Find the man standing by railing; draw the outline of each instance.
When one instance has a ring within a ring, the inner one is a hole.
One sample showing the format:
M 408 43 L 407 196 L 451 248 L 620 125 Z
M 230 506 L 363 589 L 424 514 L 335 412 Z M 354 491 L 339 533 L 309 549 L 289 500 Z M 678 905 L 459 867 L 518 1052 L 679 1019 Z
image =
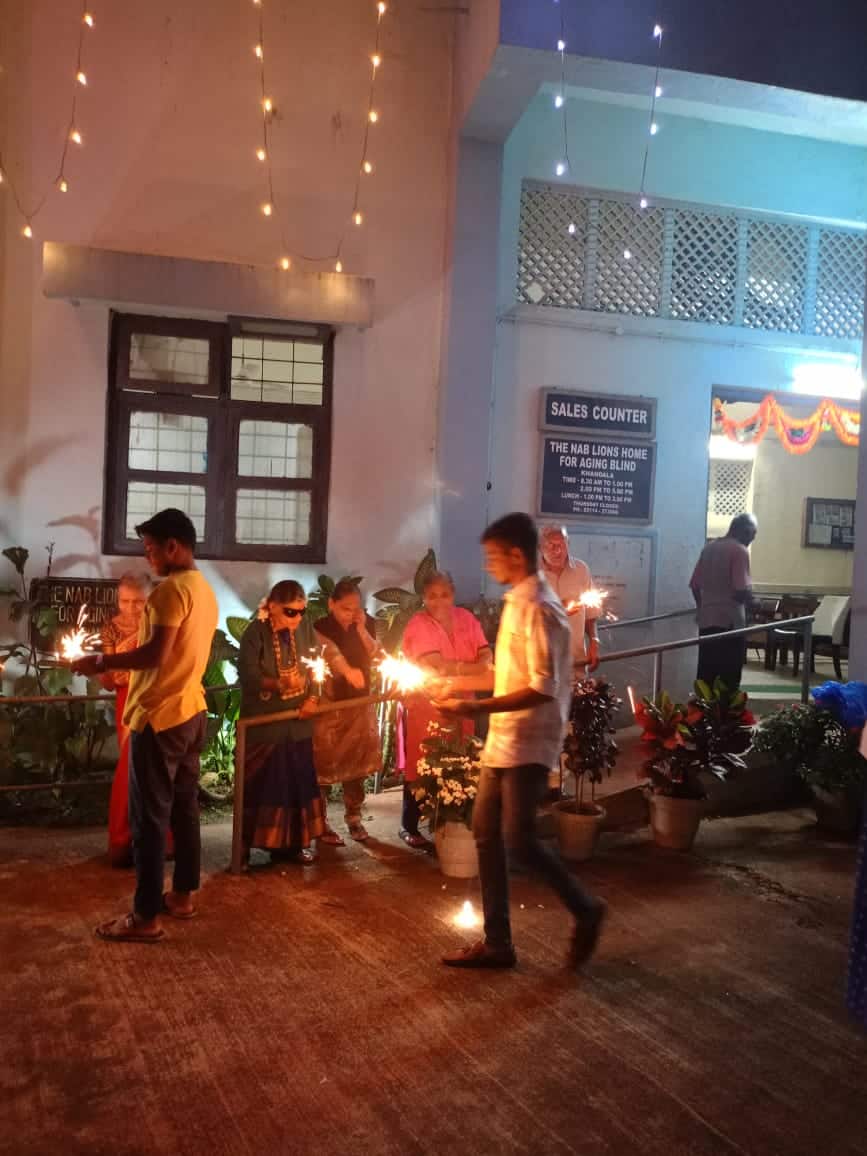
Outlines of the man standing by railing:
M 205 738 L 206 708 L 202 682 L 218 620 L 216 596 L 195 565 L 196 531 L 188 516 L 178 509 L 165 509 L 137 527 L 148 563 L 161 581 L 147 599 L 137 648 L 121 654 L 92 654 L 72 664 L 77 673 L 92 676 L 119 669 L 132 671 L 123 722 L 131 731 L 130 786 L 130 815 L 137 883 L 132 912 L 98 926 L 95 933 L 102 939 L 133 942 L 156 942 L 163 938 L 159 917 L 164 914 L 183 919 L 195 914 L 192 896 L 199 886 L 200 836 L 198 803 L 199 759 Z M 163 895 L 166 833 L 170 825 L 176 842 L 173 890 Z
M 752 600 L 749 547 L 757 535 L 757 519 L 751 514 L 743 513 L 734 518 L 725 537 L 708 543 L 701 554 L 690 581 L 690 587 L 698 609 L 699 635 L 707 637 L 747 626 L 746 611 Z M 730 692 L 740 687 L 747 646 L 743 636 L 700 643 L 697 678 L 712 686 L 718 677 Z

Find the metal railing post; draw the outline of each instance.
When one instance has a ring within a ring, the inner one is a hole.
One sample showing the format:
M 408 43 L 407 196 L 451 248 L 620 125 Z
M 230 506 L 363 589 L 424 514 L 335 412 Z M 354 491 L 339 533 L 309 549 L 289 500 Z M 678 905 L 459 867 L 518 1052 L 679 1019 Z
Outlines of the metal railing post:
M 811 619 L 803 624 L 803 647 L 801 681 L 801 702 L 805 704 L 809 702 L 811 681 L 813 653 L 813 620 Z
M 247 723 L 245 719 L 237 719 L 236 727 L 234 790 L 232 847 L 230 870 L 232 874 L 238 875 L 242 874 L 243 840 L 244 775 Z
M 659 694 L 662 688 L 662 668 L 663 652 L 659 650 L 654 653 L 651 689 L 651 697 L 655 700 Z

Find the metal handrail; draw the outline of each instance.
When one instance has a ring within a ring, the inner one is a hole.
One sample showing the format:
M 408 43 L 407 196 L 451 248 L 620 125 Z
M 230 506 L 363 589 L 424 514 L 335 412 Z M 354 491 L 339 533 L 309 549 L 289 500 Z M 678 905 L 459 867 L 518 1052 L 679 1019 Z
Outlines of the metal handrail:
M 812 657 L 812 628 L 815 615 L 813 614 L 766 624 L 757 624 L 712 634 L 658 643 L 602 654 L 599 658 L 600 663 L 635 657 L 654 656 L 654 665 L 652 681 L 652 694 L 654 698 L 661 688 L 662 654 L 668 651 L 689 648 L 703 643 L 737 637 L 745 637 L 763 629 L 770 631 L 784 626 L 786 630 L 799 626 L 804 637 L 803 652 L 803 664 L 801 676 L 801 701 L 806 703 L 809 698 Z
M 640 625 L 690 615 L 694 615 L 698 612 L 696 606 L 633 619 L 606 621 L 597 620 L 597 627 L 611 630 Z

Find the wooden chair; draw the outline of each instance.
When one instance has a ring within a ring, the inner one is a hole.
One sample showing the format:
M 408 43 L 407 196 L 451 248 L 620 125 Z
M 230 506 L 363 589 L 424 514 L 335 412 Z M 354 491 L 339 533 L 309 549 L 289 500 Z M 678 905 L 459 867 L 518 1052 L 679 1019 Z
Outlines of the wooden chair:
M 766 627 L 746 636 L 747 647 L 755 650 L 757 655 L 761 657 L 761 650 L 765 651 L 765 668 L 769 667 L 770 653 L 769 641 L 771 632 L 767 627 L 776 621 L 779 611 L 780 601 L 778 597 L 767 596 L 755 598 L 748 610 L 748 624 Z
M 828 654 L 832 657 L 835 674 L 839 681 L 843 681 L 841 660 L 844 656 L 848 658 L 848 644 L 851 598 L 846 596 L 826 595 L 821 599 L 815 613 L 813 628 L 811 671 L 815 671 L 815 654 Z M 803 647 L 803 636 L 800 631 L 790 631 L 775 627 L 774 634 L 778 640 L 776 644 L 781 647 L 791 645 L 793 650 L 793 674 L 798 675 Z
M 777 614 L 779 625 L 769 631 L 767 643 L 769 652 L 766 662 L 766 667 L 771 670 L 776 670 L 778 660 L 781 665 L 788 665 L 789 648 L 794 648 L 795 640 L 801 637 L 800 631 L 786 630 L 782 624 L 787 619 L 802 617 L 813 613 L 818 607 L 820 599 L 814 596 L 786 594 L 781 598 Z

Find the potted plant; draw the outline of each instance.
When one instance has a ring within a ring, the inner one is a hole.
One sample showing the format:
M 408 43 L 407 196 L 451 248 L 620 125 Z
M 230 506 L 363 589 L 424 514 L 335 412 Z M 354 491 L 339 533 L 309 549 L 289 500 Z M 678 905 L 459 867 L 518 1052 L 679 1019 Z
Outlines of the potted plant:
M 571 774 L 575 782 L 575 798 L 563 798 L 554 805 L 559 846 L 562 857 L 572 861 L 584 861 L 592 856 L 598 834 L 606 816 L 605 809 L 595 802 L 595 788 L 615 764 L 618 749 L 614 737 L 613 719 L 621 702 L 606 679 L 583 678 L 575 681 L 570 708 L 569 724 L 560 765 L 562 795 L 565 773 Z M 585 796 L 585 783 L 589 783 L 589 800 Z
M 730 773 L 746 767 L 744 756 L 751 747 L 755 720 L 746 707 L 746 695 L 742 692 L 731 692 L 718 679 L 712 687 L 698 680 L 687 704 L 677 703 L 664 691 L 655 699 L 646 698 L 636 708 L 636 719 L 643 728 L 642 740 L 654 748 L 642 767 L 650 792 L 651 827 L 657 845 L 678 850 L 689 850 L 693 844 L 704 812 L 706 793 L 701 777 L 704 771 L 724 781 Z
M 478 874 L 478 861 L 471 829 L 472 811 L 479 784 L 481 743 L 474 737 L 463 734 L 460 723 L 448 726 L 433 722 L 428 726 L 428 736 L 423 743 L 424 757 L 418 761 L 414 792 L 425 818 L 434 834 L 436 849 L 442 872 L 449 877 L 472 878 Z
M 812 703 L 782 707 L 762 720 L 755 738 L 755 749 L 771 756 L 791 768 L 810 790 L 819 828 L 833 834 L 853 835 L 858 831 L 864 786 L 867 779 L 867 764 L 859 752 L 860 735 L 867 715 L 867 686 L 860 683 L 829 683 L 814 689 Z

